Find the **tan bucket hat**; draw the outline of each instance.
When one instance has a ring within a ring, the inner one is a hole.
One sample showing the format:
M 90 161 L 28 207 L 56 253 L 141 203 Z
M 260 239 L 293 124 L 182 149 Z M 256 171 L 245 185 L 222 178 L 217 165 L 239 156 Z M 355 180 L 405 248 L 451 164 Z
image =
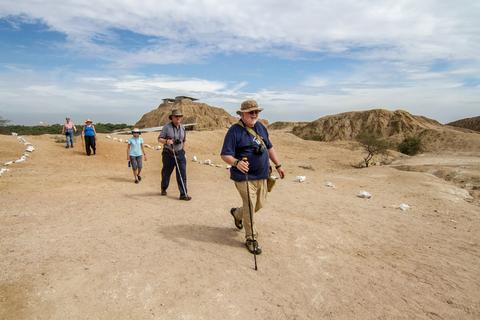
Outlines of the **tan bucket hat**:
M 89 118 L 86 120 L 85 119 L 85 123 L 90 123 L 88 122 L 93 123 L 93 121 Z
M 262 108 L 260 108 L 255 100 L 247 100 L 241 103 L 241 109 L 236 112 L 239 115 L 243 114 L 242 113 L 254 111 L 256 110 L 260 112 L 264 109 Z
M 170 116 L 169 114 L 169 119 L 171 120 L 173 116 L 183 117 L 183 115 L 181 111 L 177 109 L 173 109 L 171 112 Z

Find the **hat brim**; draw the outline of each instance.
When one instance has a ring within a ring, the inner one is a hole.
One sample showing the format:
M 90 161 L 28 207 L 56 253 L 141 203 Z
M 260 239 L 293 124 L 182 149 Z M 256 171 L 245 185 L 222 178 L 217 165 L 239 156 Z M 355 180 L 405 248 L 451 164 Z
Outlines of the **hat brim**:
M 241 115 L 243 113 L 247 113 L 253 111 L 259 111 L 259 112 L 263 111 L 263 108 L 256 107 L 252 107 L 254 108 L 250 108 L 245 110 L 239 110 L 235 112 L 239 115 Z
M 169 119 L 172 120 L 172 117 L 176 116 L 177 117 L 183 117 L 183 114 L 179 114 L 181 115 L 169 115 Z

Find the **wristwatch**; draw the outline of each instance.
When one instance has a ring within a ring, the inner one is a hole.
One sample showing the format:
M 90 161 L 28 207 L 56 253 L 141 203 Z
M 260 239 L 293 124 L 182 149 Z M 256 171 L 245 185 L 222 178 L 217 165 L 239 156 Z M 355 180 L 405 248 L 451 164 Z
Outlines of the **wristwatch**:
M 237 166 L 240 161 L 241 160 L 236 159 L 238 160 L 235 160 L 234 164 L 233 162 L 233 167 L 237 167 Z
M 275 165 L 275 169 L 277 169 L 281 167 L 283 165 L 279 164 L 277 165 Z

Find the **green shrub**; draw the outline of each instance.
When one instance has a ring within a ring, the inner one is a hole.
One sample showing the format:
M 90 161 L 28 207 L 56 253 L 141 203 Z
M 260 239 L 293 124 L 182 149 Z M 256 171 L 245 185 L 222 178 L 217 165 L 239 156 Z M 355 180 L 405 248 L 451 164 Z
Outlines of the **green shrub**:
M 422 151 L 422 146 L 421 139 L 418 137 L 406 137 L 398 146 L 398 150 L 402 153 L 409 155 L 415 155 Z

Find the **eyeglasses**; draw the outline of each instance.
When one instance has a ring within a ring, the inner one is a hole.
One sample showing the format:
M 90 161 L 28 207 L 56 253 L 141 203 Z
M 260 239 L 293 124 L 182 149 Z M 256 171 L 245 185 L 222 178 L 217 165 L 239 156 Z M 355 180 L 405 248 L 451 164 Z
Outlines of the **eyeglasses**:
M 259 113 L 259 111 L 258 110 L 254 110 L 247 113 L 251 114 L 249 115 L 254 115 Z

